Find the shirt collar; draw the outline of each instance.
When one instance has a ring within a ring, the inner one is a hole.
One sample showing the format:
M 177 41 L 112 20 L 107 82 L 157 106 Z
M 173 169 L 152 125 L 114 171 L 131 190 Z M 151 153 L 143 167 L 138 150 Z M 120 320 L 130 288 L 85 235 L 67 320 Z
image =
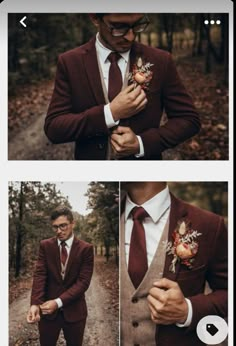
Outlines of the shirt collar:
M 136 205 L 130 198 L 127 194 L 125 209 L 125 220 L 127 220 L 130 215 L 131 210 L 136 206 L 142 206 L 147 212 L 150 216 L 154 223 L 157 223 L 160 218 L 169 207 L 171 202 L 169 190 L 168 185 L 166 188 L 156 195 L 141 205 Z
M 67 247 L 70 248 L 71 248 L 74 238 L 74 233 L 70 238 L 65 241 Z M 61 243 L 61 242 L 58 238 L 57 240 L 58 244 L 59 247 Z
M 98 54 L 103 64 L 104 63 L 105 63 L 109 55 L 109 54 L 113 51 L 109 49 L 102 44 L 99 38 L 99 33 L 97 33 L 96 37 L 96 41 L 95 46 Z M 128 51 L 123 53 L 119 53 L 124 60 L 128 63 L 130 50 Z

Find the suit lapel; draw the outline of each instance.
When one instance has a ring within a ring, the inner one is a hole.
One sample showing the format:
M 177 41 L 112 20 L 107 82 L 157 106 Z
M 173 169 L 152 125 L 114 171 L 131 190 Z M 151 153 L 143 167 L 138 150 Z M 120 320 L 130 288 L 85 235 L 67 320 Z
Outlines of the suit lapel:
M 168 241 L 173 241 L 172 237 L 172 233 L 173 233 L 177 226 L 178 221 L 187 216 L 187 210 L 184 203 L 180 200 L 175 197 L 171 194 L 171 202 L 170 217 L 169 230 L 168 237 Z M 180 263 L 178 262 L 176 263 L 175 268 L 175 273 L 172 273 L 169 268 L 173 259 L 173 255 L 166 255 L 166 259 L 165 264 L 163 277 L 165 277 L 171 280 L 176 281 L 177 276 L 180 268 Z
M 53 248 L 52 255 L 55 260 L 56 269 L 56 273 L 57 272 L 59 277 L 61 278 L 61 267 L 60 254 L 60 250 L 58 245 L 57 238 L 54 238 L 53 241 Z
M 86 53 L 83 56 L 83 61 L 88 80 L 90 86 L 93 93 L 98 104 L 105 104 L 105 101 L 102 87 L 100 74 L 98 64 L 97 55 L 95 45 L 95 38 L 94 38 L 89 41 L 89 42 L 86 49 Z

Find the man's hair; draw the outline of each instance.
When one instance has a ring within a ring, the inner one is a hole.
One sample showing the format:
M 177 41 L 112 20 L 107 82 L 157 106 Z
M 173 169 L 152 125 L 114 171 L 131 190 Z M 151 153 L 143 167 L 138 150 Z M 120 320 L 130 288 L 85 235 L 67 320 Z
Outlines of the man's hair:
M 64 206 L 60 206 L 58 207 L 52 211 L 51 216 L 51 221 L 55 221 L 58 217 L 62 216 L 66 216 L 69 221 L 72 222 L 73 222 L 74 219 L 73 216 L 72 212 L 68 207 Z
M 99 19 L 103 18 L 104 15 L 108 15 L 110 13 L 95 13 L 96 17 L 100 18 Z

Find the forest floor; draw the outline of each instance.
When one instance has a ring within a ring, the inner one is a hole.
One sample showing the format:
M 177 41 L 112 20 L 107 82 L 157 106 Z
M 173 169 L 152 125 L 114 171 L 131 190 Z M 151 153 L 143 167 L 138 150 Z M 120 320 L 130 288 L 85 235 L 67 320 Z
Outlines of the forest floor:
M 119 308 L 118 269 L 112 259 L 106 263 L 104 257 L 96 256 L 94 271 L 90 286 L 86 294 L 86 300 L 88 308 L 88 315 L 85 332 L 83 346 L 99 346 L 110 345 L 119 346 L 119 324 L 118 320 Z M 26 316 L 30 303 L 30 288 L 33 280 L 29 278 L 26 280 L 19 280 L 16 284 L 11 286 L 10 291 L 9 326 L 9 346 L 39 346 L 38 332 L 37 325 L 29 325 L 26 321 Z M 61 332 L 57 345 L 62 346 L 66 345 Z
M 162 157 L 166 160 L 228 160 L 228 87 L 223 81 L 225 71 L 221 65 L 212 65 L 212 73 L 208 74 L 204 74 L 204 59 L 198 57 L 194 58 L 190 57 L 178 57 L 177 62 L 178 70 L 187 90 L 193 97 L 197 109 L 200 115 L 202 126 L 200 133 L 193 138 L 180 145 L 176 148 L 167 150 Z M 48 105 L 50 101 L 53 85 L 53 81 L 43 81 L 35 85 L 21 87 L 17 92 L 17 96 L 9 97 L 8 136 L 9 140 L 8 151 L 8 160 L 73 160 L 73 143 L 66 144 L 54 145 L 49 142 L 44 133 L 43 127 Z

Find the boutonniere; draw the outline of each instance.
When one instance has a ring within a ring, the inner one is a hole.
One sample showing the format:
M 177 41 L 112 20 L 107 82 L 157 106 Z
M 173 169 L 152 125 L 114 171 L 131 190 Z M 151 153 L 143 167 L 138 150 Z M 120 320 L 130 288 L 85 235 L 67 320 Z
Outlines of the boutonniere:
M 128 76 L 128 80 L 130 84 L 133 83 L 135 88 L 138 85 L 140 85 L 142 89 L 147 90 L 148 90 L 149 85 L 153 75 L 153 73 L 150 69 L 154 64 L 149 63 L 151 62 L 144 63 L 141 57 L 140 56 L 137 60 L 137 62 L 132 66 L 132 70 L 129 74 Z
M 178 261 L 189 269 L 193 267 L 194 258 L 198 251 L 199 246 L 197 240 L 197 238 L 203 233 L 199 233 L 197 230 L 193 230 L 190 226 L 190 222 L 185 220 L 178 221 L 177 227 L 172 234 L 173 241 L 168 242 L 167 245 L 166 251 L 168 255 L 173 255 L 173 259 L 170 266 L 169 270 L 175 274 L 175 266 Z

